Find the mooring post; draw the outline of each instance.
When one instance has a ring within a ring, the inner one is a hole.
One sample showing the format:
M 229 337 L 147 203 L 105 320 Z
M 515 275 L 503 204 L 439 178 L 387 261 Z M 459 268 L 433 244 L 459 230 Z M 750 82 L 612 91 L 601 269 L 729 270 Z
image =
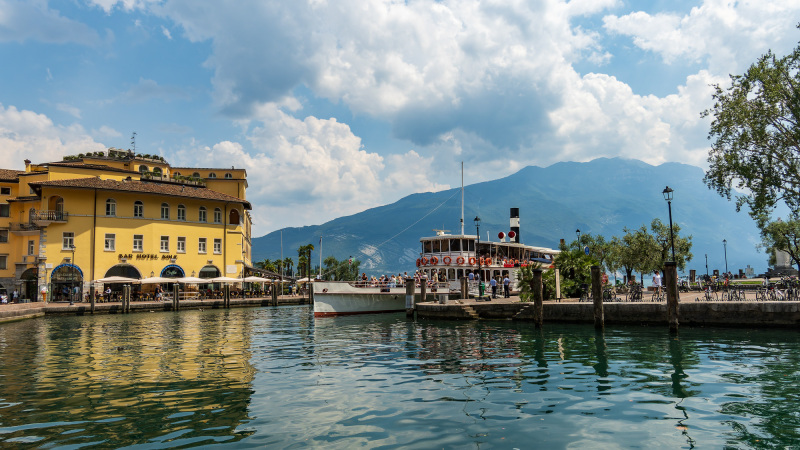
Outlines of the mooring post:
M 180 287 L 178 283 L 174 283 L 173 286 L 172 307 L 173 311 L 177 311 L 178 309 L 178 300 L 180 289 Z
M 424 276 L 420 278 L 420 302 L 425 302 L 427 293 L 426 294 L 427 282 L 427 277 Z M 416 308 L 416 303 L 415 306 Z
M 123 294 L 124 308 L 126 313 L 130 313 L 131 309 L 130 299 L 131 297 L 131 289 L 132 289 L 130 285 L 124 285 L 123 290 Z
M 230 300 L 230 289 L 229 285 L 225 284 L 223 291 L 223 308 L 229 308 Z
M 127 312 L 126 305 L 126 294 L 127 286 L 123 285 L 121 293 L 120 292 L 121 298 L 120 296 L 121 304 L 121 310 L 122 314 Z
M 271 288 L 271 293 L 273 307 L 278 305 L 278 288 L 277 286 L 274 282 Z
M 543 324 L 543 294 L 542 271 L 541 269 L 533 269 L 533 277 L 530 283 L 530 286 L 533 298 L 534 306 L 533 304 L 534 312 L 534 325 L 541 328 Z
M 469 297 L 468 284 L 468 278 L 463 276 L 462 276 L 461 281 L 461 299 L 468 299 Z
M 667 299 L 668 322 L 670 331 L 677 331 L 679 324 L 679 300 L 677 282 L 677 267 L 675 262 L 671 261 L 665 263 L 664 271 L 664 277 L 666 289 Z
M 406 303 L 405 301 L 406 309 L 406 313 L 407 317 L 413 317 L 415 306 L 414 298 L 415 288 L 415 282 L 414 278 L 405 278 L 406 296 Z
M 592 291 L 594 310 L 594 323 L 596 328 L 604 328 L 604 315 L 602 293 L 601 270 L 599 266 L 591 266 L 591 275 Z
M 92 285 L 90 285 L 90 313 L 94 314 L 95 308 L 95 287 Z

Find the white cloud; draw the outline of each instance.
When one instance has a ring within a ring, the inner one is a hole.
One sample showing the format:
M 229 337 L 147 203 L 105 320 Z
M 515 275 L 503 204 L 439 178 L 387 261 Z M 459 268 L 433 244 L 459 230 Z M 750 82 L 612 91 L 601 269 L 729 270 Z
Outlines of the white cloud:
M 58 110 L 66 113 L 78 119 L 82 118 L 81 117 L 81 113 L 80 109 L 71 105 L 66 104 L 62 103 L 59 103 L 55 105 Z
M 797 0 L 761 1 L 746 0 L 733 2 L 726 0 L 705 0 L 701 6 L 692 8 L 688 14 L 668 13 L 649 14 L 640 11 L 621 16 L 610 15 L 604 18 L 605 28 L 612 32 L 630 36 L 638 47 L 658 54 L 668 63 L 702 62 L 708 59 L 709 69 L 714 73 L 728 74 L 740 72 L 756 58 L 771 48 L 780 52 L 789 51 L 797 41 L 797 32 L 794 28 L 800 17 L 798 10 L 800 4 Z
M 0 0 L 0 42 L 16 42 L 20 43 L 30 40 L 54 44 L 75 43 L 92 46 L 100 43 L 100 37 L 96 32 L 86 25 L 62 16 L 58 11 L 48 8 L 47 1 L 43 0 Z
M 106 146 L 93 140 L 79 125 L 64 126 L 56 125 L 47 116 L 26 110 L 19 110 L 13 106 L 5 107 L 0 103 L 0 167 L 20 170 L 24 168 L 23 160 L 27 158 L 35 162 L 45 162 L 61 160 L 61 156 L 91 151 L 104 151 Z
M 172 38 L 170 30 L 163 26 L 161 27 L 163 35 L 169 40 L 173 39 Z
M 256 236 L 277 228 L 302 223 L 319 223 L 393 201 L 419 190 L 437 190 L 447 187 L 430 183 L 431 172 L 426 169 L 431 163 L 412 151 L 402 156 L 389 157 L 391 167 L 387 168 L 385 158 L 362 147 L 361 139 L 353 134 L 348 126 L 333 119 L 326 120 L 310 117 L 301 120 L 288 115 L 275 105 L 261 105 L 255 125 L 247 133 L 248 146 L 230 141 L 224 141 L 208 147 L 186 149 L 176 154 L 177 165 L 212 167 L 242 166 L 248 170 L 248 200 L 260 206 L 253 212 L 256 222 Z

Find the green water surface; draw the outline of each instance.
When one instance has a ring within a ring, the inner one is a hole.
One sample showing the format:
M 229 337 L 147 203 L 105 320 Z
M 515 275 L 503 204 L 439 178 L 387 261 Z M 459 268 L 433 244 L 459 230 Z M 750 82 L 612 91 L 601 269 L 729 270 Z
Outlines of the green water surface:
M 650 448 L 800 448 L 800 340 L 795 330 L 685 329 L 672 336 L 665 327 L 614 327 L 598 333 L 592 326 L 547 324 L 541 331 L 529 323 L 506 321 L 410 321 L 402 314 L 315 319 L 307 306 L 294 307 L 168 312 L 74 317 L 48 317 L 0 325 L 0 446 L 12 448 L 177 448 L 200 447 L 263 448 Z

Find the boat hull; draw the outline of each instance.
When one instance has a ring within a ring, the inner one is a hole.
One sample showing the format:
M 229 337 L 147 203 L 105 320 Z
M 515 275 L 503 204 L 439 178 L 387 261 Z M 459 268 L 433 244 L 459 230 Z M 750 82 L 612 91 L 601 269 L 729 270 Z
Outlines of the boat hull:
M 401 312 L 406 310 L 406 299 L 405 288 L 392 288 L 383 293 L 379 287 L 355 287 L 347 283 L 325 282 L 314 282 L 314 317 L 327 317 L 343 315 L 368 314 Z

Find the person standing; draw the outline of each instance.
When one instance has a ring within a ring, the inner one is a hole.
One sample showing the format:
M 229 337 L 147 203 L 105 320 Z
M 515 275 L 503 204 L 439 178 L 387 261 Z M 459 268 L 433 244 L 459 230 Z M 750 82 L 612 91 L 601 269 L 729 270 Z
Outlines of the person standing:
M 491 278 L 490 283 L 492 294 L 492 298 L 498 298 L 496 297 L 497 293 L 497 281 L 495 277 Z
M 507 274 L 503 280 L 504 292 L 504 297 L 506 298 L 510 298 L 510 280 Z
M 660 294 L 661 288 L 661 277 L 658 270 L 656 270 L 652 279 L 652 283 L 656 291 L 656 292 Z
M 17 289 L 15 288 L 12 294 L 12 303 L 18 303 L 19 299 L 19 293 Z

